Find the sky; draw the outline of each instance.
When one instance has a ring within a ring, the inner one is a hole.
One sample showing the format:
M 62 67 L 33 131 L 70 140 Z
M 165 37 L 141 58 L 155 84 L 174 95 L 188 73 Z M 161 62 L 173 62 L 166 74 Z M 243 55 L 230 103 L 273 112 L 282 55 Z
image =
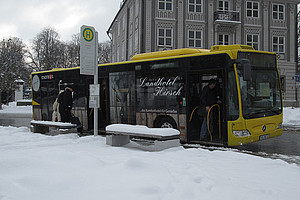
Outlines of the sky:
M 81 25 L 89 25 L 95 27 L 96 31 L 98 31 L 99 38 L 99 42 L 103 42 L 109 40 L 106 32 L 119 9 L 121 0 L 25 0 L 27 1 L 19 0 L 0 0 L 0 40 L 10 37 L 18 37 L 28 44 L 35 38 L 37 34 L 41 32 L 44 28 L 49 27 L 54 28 L 55 31 L 59 33 L 61 41 L 71 41 L 73 35 L 79 33 Z

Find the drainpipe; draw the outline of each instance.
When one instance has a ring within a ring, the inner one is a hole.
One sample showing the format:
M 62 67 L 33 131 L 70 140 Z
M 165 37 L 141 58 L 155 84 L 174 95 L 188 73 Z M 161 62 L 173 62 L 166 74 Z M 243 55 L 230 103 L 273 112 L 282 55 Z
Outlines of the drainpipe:
M 111 37 L 110 34 L 109 30 L 107 31 L 106 32 L 106 33 L 110 40 L 110 47 L 111 45 L 110 52 L 110 62 L 114 62 L 112 61 L 112 57 L 113 59 L 112 54 L 113 42 Z
M 296 54 L 294 55 L 298 55 L 296 57 L 296 75 L 300 74 L 299 73 L 299 55 L 300 57 L 299 52 L 299 46 L 300 48 L 299 44 L 300 30 L 299 31 L 300 25 L 299 27 L 300 19 L 300 10 L 298 10 L 298 6 L 297 4 L 297 8 L 298 12 L 297 10 L 296 21 L 296 46 L 295 50 L 296 48 Z M 300 105 L 300 99 L 298 98 L 299 92 L 298 90 L 300 90 L 300 84 L 296 82 L 296 100 L 298 104 L 298 108 Z

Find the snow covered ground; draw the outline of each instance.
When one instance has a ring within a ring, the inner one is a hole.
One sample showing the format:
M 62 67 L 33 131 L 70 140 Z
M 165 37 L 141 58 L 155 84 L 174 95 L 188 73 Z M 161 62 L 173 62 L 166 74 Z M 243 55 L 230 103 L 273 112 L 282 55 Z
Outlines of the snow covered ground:
M 139 149 L 137 143 L 131 143 L 125 147 L 113 147 L 106 145 L 104 137 L 100 136 L 79 137 L 75 134 L 51 136 L 31 133 L 29 128 L 23 127 L 18 128 L 0 126 L 0 200 L 51 200 L 55 199 L 62 200 L 100 199 L 111 200 L 123 199 L 158 200 L 193 200 L 206 199 L 213 200 L 220 199 L 224 200 L 231 199 L 242 200 L 265 199 L 280 200 L 284 199 L 295 200 L 300 199 L 300 167 L 295 164 L 289 164 L 283 160 L 259 157 L 230 150 L 226 151 L 216 150 L 212 151 L 200 148 L 194 148 L 186 149 L 178 147 L 156 152 L 148 152 Z M 296 119 L 300 119 L 299 114 L 300 109 L 286 108 L 284 112 L 284 123 L 291 125 L 300 124 Z M 15 109 L 19 112 L 24 108 L 5 107 L 0 113 Z
M 12 113 L 15 114 L 28 114 L 32 113 L 32 106 L 16 106 L 16 102 L 10 102 L 9 105 L 2 105 L 2 110 L 0 110 L 0 115 L 1 113 L 4 114 Z
M 283 125 L 285 126 L 289 126 L 300 127 L 300 108 L 296 108 L 288 107 L 286 108 L 284 108 L 283 113 L 284 114 L 283 117 Z

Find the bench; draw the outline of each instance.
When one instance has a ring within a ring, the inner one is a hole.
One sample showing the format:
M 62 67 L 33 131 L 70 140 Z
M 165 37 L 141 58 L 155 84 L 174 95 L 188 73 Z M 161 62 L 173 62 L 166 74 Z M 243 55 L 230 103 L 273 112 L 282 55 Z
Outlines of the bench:
M 113 146 L 122 146 L 126 145 L 130 143 L 130 139 L 134 139 L 135 143 L 136 142 L 143 145 L 138 146 L 144 150 L 153 151 L 157 151 L 173 147 L 177 147 L 180 146 L 180 132 L 177 130 L 169 128 L 149 128 L 145 126 L 136 125 L 118 124 L 113 124 L 106 127 L 106 144 Z
M 31 131 L 35 133 L 41 133 L 45 134 L 45 133 L 49 132 L 49 127 L 53 127 L 54 128 L 68 130 L 77 128 L 77 126 L 78 125 L 69 123 L 61 122 L 43 121 L 39 121 L 33 120 L 30 122 L 31 126 Z

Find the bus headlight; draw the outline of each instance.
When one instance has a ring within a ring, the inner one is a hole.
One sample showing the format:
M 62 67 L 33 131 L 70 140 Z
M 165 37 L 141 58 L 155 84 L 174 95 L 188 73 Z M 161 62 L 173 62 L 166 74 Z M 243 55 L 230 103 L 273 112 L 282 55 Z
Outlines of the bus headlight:
M 241 137 L 250 136 L 250 132 L 247 130 L 242 130 L 238 131 L 233 131 L 233 134 L 237 137 Z
M 282 129 L 283 128 L 283 124 L 281 123 L 279 123 L 277 127 L 277 129 Z

